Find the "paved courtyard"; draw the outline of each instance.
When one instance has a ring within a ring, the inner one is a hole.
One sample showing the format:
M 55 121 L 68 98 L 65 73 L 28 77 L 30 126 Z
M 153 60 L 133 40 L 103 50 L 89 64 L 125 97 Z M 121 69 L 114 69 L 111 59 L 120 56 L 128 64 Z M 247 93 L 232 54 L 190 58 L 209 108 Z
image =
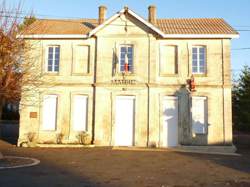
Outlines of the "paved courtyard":
M 165 151 L 146 151 L 124 150 L 113 150 L 110 148 L 19 148 L 0 140 L 0 150 L 4 155 L 23 156 L 31 157 L 39 159 L 42 162 L 36 166 L 24 168 L 0 170 L 0 186 L 9 187 L 15 186 L 22 187 L 35 186 L 33 187 L 64 186 L 117 186 L 121 187 L 126 186 L 143 186 L 152 187 L 157 186 L 161 187 L 174 186 L 250 186 L 250 149 L 245 148 L 238 150 L 243 156 L 233 156 L 211 155 Z

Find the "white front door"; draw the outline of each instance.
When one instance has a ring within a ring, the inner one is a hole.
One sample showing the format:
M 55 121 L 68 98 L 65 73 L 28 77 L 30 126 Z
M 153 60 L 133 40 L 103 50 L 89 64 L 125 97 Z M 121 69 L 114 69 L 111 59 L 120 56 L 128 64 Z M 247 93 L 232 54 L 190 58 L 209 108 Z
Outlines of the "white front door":
M 163 100 L 163 142 L 163 146 L 166 147 L 172 147 L 177 146 L 178 142 L 178 97 L 172 96 L 165 96 Z
M 133 145 L 134 123 L 134 109 L 135 97 L 131 96 L 117 96 L 116 99 L 115 118 L 115 146 L 131 146 Z

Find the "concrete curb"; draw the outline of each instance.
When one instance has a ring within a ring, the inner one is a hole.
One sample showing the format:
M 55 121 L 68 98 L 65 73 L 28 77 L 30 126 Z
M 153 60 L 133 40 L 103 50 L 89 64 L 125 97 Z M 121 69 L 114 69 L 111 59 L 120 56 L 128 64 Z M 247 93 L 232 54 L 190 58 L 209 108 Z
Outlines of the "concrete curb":
M 34 166 L 39 164 L 40 162 L 40 160 L 33 158 L 26 157 L 10 156 L 4 156 L 4 158 L 15 158 L 22 159 L 31 160 L 34 162 L 30 164 L 25 164 L 14 166 L 12 166 L 0 167 L 0 170 L 5 169 L 10 169 L 21 168 Z

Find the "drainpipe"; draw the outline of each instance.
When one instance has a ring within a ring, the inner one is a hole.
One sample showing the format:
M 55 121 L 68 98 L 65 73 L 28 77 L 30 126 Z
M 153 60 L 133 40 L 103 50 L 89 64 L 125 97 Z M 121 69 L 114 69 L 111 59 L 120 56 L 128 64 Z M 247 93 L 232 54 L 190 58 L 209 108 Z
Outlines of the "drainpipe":
M 94 73 L 93 82 L 93 98 L 92 113 L 92 137 L 91 144 L 94 144 L 95 138 L 95 113 L 96 97 L 96 81 L 97 77 L 96 79 L 97 71 L 97 51 L 98 53 L 97 49 L 98 49 L 97 45 L 98 41 L 97 43 L 97 38 L 95 35 L 94 39 L 95 37 L 95 51 L 94 60 L 94 64 L 93 75 Z
M 150 36 L 148 33 L 148 83 L 146 84 L 147 86 L 148 95 L 147 108 L 147 147 L 149 147 L 149 132 L 150 126 L 149 128 L 150 122 L 149 123 L 150 118 L 149 116 L 150 108 L 149 110 L 150 106 L 150 86 L 149 88 L 150 80 L 150 65 L 151 57 L 150 53 L 151 49 Z
M 225 116 L 224 105 L 225 105 L 224 100 L 224 46 L 223 39 L 221 40 L 222 52 L 222 101 L 223 109 L 222 107 L 223 115 L 223 143 L 225 146 L 225 118 L 224 114 Z

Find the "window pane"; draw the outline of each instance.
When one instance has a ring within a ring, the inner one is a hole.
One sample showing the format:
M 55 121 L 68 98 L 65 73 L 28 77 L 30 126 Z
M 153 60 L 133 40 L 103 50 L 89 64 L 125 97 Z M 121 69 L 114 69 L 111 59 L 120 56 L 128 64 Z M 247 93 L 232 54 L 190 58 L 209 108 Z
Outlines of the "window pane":
M 55 59 L 59 59 L 59 53 L 56 53 L 55 55 Z
M 48 55 L 48 59 L 53 59 L 53 53 L 49 53 Z
M 129 59 L 132 59 L 132 53 L 128 53 L 127 55 Z
M 48 65 L 48 71 L 52 71 L 52 65 Z
M 199 56 L 200 60 L 204 60 L 205 59 L 205 55 L 202 53 L 200 53 Z
M 197 60 L 193 60 L 192 62 L 192 66 L 197 66 Z
M 52 61 L 54 60 L 50 59 L 48 61 L 48 65 L 52 65 Z
M 132 49 L 133 51 L 132 47 L 128 47 L 128 53 L 132 53 Z
M 197 67 L 195 66 L 192 67 L 192 72 L 195 73 L 197 73 Z
M 206 48 L 203 47 L 199 48 L 199 53 L 203 53 L 204 55 L 205 51 L 205 49 Z
M 200 66 L 199 72 L 201 73 L 205 73 L 205 71 L 204 66 Z
M 197 48 L 192 48 L 192 53 L 197 53 Z
M 49 53 L 53 53 L 53 47 L 49 47 Z
M 55 53 L 60 53 L 60 48 L 59 47 L 55 47 Z
M 197 58 L 197 54 L 195 52 L 192 56 L 192 58 L 196 60 Z
M 123 72 L 124 70 L 124 65 L 120 65 L 120 71 Z
M 205 62 L 204 64 L 204 60 L 200 60 L 199 66 L 200 64 L 200 66 L 204 66 Z
M 54 63 L 55 66 L 59 66 L 59 60 L 57 58 L 55 61 L 55 65 Z
M 121 51 L 122 53 L 126 53 L 126 47 L 121 47 Z
M 57 72 L 59 71 L 59 66 L 54 65 L 56 66 L 54 66 L 54 71 Z

